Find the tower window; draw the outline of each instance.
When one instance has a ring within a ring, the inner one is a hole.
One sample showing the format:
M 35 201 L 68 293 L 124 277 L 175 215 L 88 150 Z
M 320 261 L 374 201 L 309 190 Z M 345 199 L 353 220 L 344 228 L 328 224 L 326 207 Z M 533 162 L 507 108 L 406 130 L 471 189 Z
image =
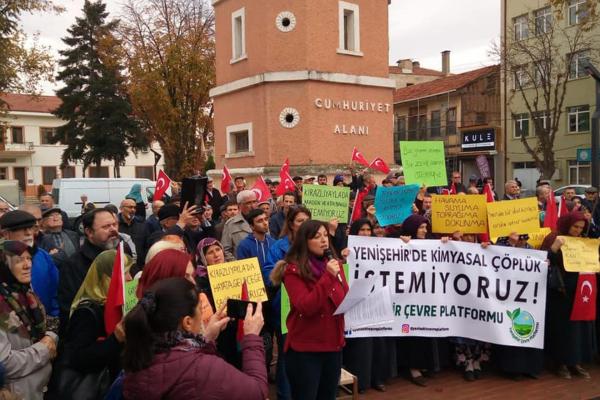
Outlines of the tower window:
M 245 29 L 245 8 L 241 8 L 232 14 L 232 58 L 231 63 L 234 63 L 243 59 L 247 58 L 246 52 Z
M 359 6 L 356 4 L 340 1 L 339 4 L 339 44 L 338 53 L 354 55 L 362 55 L 360 48 L 360 34 L 359 11 Z

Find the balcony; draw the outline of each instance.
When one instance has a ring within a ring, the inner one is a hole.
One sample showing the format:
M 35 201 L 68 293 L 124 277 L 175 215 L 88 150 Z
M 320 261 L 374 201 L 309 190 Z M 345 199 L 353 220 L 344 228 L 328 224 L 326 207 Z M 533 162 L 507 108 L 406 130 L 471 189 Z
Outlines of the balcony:
M 9 155 L 14 156 L 29 155 L 35 153 L 33 142 L 25 142 L 23 143 L 0 143 L 0 156 L 5 156 Z

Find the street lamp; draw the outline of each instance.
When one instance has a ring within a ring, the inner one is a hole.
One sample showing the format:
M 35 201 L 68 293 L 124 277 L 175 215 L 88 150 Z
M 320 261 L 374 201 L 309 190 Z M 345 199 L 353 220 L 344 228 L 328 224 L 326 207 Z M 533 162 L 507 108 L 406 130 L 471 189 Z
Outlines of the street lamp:
M 591 164 L 592 186 L 596 187 L 600 187 L 599 155 L 600 157 L 600 139 L 599 134 L 600 112 L 599 108 L 600 102 L 600 72 L 597 68 L 593 66 L 589 60 L 586 60 L 584 64 L 584 68 L 587 73 L 594 78 L 595 82 L 596 106 L 595 111 L 592 116 L 591 125 Z

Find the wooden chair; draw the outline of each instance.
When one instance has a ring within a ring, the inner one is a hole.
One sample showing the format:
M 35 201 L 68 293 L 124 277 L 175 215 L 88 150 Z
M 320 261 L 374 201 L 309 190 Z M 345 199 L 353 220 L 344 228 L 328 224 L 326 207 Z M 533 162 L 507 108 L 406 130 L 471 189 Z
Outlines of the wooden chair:
M 342 368 L 341 373 L 339 385 L 341 389 L 337 398 L 338 399 L 347 399 L 358 400 L 358 382 L 357 377 Z

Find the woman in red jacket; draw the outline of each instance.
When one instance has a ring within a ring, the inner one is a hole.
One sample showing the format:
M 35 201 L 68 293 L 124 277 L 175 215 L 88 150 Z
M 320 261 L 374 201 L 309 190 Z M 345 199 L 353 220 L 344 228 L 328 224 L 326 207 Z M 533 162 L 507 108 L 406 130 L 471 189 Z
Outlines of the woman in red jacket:
M 271 276 L 273 282 L 278 285 L 283 281 L 288 292 L 291 306 L 287 321 L 288 332 L 285 345 L 286 369 L 294 399 L 310 400 L 315 399 L 335 399 L 340 376 L 342 360 L 342 349 L 345 343 L 344 336 L 344 315 L 333 316 L 334 312 L 341 303 L 349 289 L 340 262 L 327 257 L 325 251 L 331 248 L 327 225 L 320 221 L 313 220 L 304 222 L 297 233 L 293 243 L 284 260 L 278 263 Z
M 128 400 L 153 400 L 184 399 L 188 400 L 215 399 L 263 400 L 269 396 L 263 342 L 259 334 L 263 325 L 262 308 L 259 302 L 253 315 L 251 304 L 249 305 L 243 327 L 244 335 L 242 342 L 243 367 L 241 371 L 229 364 L 217 355 L 214 341 L 229 320 L 221 310 L 212 316 L 207 325 L 203 324 L 201 302 L 194 284 L 183 278 L 169 278 L 157 282 L 143 297 L 133 310 L 126 316 L 125 323 L 126 341 L 123 360 L 125 372 L 123 391 L 124 398 Z

